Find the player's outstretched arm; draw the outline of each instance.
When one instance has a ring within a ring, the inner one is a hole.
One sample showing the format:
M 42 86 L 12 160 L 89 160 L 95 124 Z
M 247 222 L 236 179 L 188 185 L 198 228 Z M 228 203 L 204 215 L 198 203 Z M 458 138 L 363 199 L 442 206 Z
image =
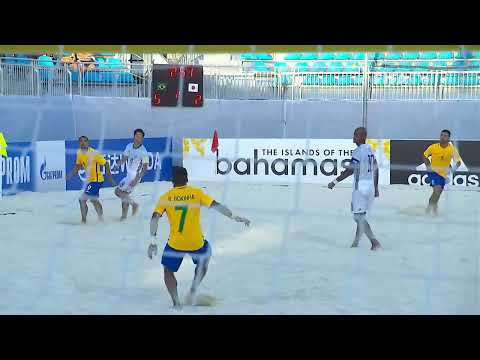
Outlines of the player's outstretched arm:
M 81 165 L 77 164 L 76 164 L 74 168 L 74 169 L 67 174 L 66 177 L 67 180 L 71 178 L 72 177 L 77 174 L 81 167 Z
M 431 163 L 429 159 L 423 154 L 422 155 L 422 159 L 427 168 L 428 172 L 429 171 L 433 170 L 431 168 Z
M 153 256 L 157 254 L 158 248 L 156 242 L 156 234 L 157 232 L 159 219 L 161 216 L 159 213 L 155 212 L 152 215 L 150 223 L 150 242 L 148 250 L 148 257 L 152 260 Z
M 250 225 L 250 220 L 240 216 L 233 215 L 232 211 L 224 205 L 217 202 L 218 201 L 213 201 L 210 207 L 223 215 L 237 222 L 241 222 L 248 226 Z
M 353 167 L 348 167 L 350 168 L 345 169 L 336 179 L 328 184 L 328 188 L 331 189 L 333 189 L 337 183 L 341 182 L 342 181 L 352 175 L 353 175 L 354 172 Z

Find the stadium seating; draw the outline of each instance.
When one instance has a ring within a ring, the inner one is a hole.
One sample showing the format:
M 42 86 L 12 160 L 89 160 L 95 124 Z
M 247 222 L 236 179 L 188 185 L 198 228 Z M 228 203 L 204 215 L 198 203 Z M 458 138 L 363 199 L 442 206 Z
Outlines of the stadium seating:
M 315 53 L 305 53 L 301 54 L 301 60 L 306 60 L 310 61 L 312 60 L 316 60 L 318 59 L 318 55 Z
M 419 56 L 420 55 L 416 52 L 405 52 L 402 54 L 400 54 L 400 56 L 402 59 L 409 60 L 416 60 Z
M 291 53 L 287 55 L 283 58 L 286 60 L 301 60 L 302 58 L 302 54 L 300 53 Z
M 437 54 L 434 52 L 420 52 L 418 58 L 421 59 L 428 60 L 435 59 L 437 58 Z

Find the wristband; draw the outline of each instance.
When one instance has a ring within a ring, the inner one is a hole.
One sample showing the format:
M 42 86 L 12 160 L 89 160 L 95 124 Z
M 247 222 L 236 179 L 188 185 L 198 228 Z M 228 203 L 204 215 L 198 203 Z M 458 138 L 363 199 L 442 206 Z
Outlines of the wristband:
M 338 183 L 337 179 L 336 178 L 333 182 L 334 185 L 337 185 Z

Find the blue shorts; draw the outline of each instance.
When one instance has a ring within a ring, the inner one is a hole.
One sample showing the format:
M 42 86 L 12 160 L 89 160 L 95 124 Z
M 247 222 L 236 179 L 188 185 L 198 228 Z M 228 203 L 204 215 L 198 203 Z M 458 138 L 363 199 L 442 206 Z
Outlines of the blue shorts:
M 174 249 L 170 247 L 167 242 L 164 250 L 161 261 L 162 265 L 168 269 L 173 272 L 177 272 L 181 265 L 185 255 L 190 255 L 195 265 L 199 263 L 207 262 L 210 258 L 212 253 L 209 243 L 205 240 L 203 247 L 197 250 L 193 251 L 183 251 Z
M 428 175 L 428 181 L 432 187 L 435 186 L 441 186 L 442 188 L 444 187 L 446 183 L 446 179 L 440 175 L 434 172 L 429 172 Z
M 86 187 L 84 193 L 89 196 L 94 197 L 99 197 L 99 193 L 100 189 L 103 185 L 103 182 L 90 182 Z

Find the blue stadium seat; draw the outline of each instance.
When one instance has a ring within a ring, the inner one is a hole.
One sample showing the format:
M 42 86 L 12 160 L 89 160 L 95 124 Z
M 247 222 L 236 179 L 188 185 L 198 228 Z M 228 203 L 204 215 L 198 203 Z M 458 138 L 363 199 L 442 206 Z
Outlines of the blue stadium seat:
M 438 57 L 439 59 L 443 59 L 447 60 L 449 59 L 453 59 L 455 55 L 454 56 L 454 52 L 450 51 L 441 51 L 443 52 L 438 52 Z
M 273 56 L 271 54 L 263 53 L 258 53 L 255 58 L 257 59 L 255 60 L 259 60 L 268 61 L 273 60 Z
M 474 73 L 468 73 L 463 76 L 463 85 L 468 86 L 473 86 L 478 84 L 479 82 L 479 78 L 478 74 Z
M 455 60 L 454 62 L 453 60 L 452 66 L 464 66 L 466 65 L 465 60 Z
M 317 60 L 318 58 L 318 54 L 314 53 L 302 53 L 301 58 L 301 60 Z
M 312 86 L 314 85 L 319 86 L 317 85 L 322 85 L 322 76 L 317 74 L 309 74 L 305 76 L 303 80 L 303 85 L 308 85 Z
M 53 67 L 54 65 L 54 63 L 52 57 L 48 56 L 41 56 L 38 58 L 38 62 L 39 66 L 48 67 Z M 17 63 L 19 61 L 20 59 L 17 59 Z
M 78 70 L 76 71 L 71 71 L 72 81 L 78 81 L 79 77 L 79 72 Z
M 104 81 L 104 77 L 102 73 L 97 71 L 88 71 L 84 73 L 84 81 L 91 82 L 102 82 Z
M 419 56 L 420 55 L 416 52 L 403 52 L 405 53 L 401 54 L 402 58 L 406 60 L 416 60 Z
M 458 74 L 452 74 L 446 73 L 448 74 L 441 74 L 440 79 L 440 81 L 439 81 L 441 85 L 448 86 L 458 85 L 459 83 L 459 79 Z
M 432 66 L 440 68 L 447 67 L 447 62 L 445 61 L 436 61 L 434 62 L 433 62 Z
M 334 58 L 336 60 L 350 60 L 351 58 L 351 54 L 347 52 L 338 52 L 340 53 L 335 53 Z
M 108 67 L 111 69 L 120 69 L 124 67 L 120 58 L 108 58 L 107 61 Z
M 438 58 L 437 57 L 437 54 L 434 52 L 420 52 L 419 57 L 419 59 L 429 60 Z
M 277 71 L 284 72 L 289 71 L 289 68 L 287 63 L 285 62 L 278 62 L 274 64 L 274 70 Z
M 390 60 L 400 60 L 402 58 L 401 53 L 397 52 L 388 52 L 386 55 L 385 59 Z
M 381 60 L 386 59 L 386 53 L 384 52 L 379 52 L 375 53 L 375 59 L 377 60 Z
M 308 63 L 304 62 L 300 62 L 295 65 L 296 72 L 305 72 L 310 71 L 310 67 Z
M 373 85 L 375 85 L 380 86 L 385 84 L 385 78 L 384 80 L 385 75 L 384 74 L 376 73 L 372 75 L 372 81 Z
M 258 61 L 256 62 L 255 62 L 253 66 L 253 70 L 256 72 L 268 72 L 271 70 L 265 62 Z
M 415 71 L 419 71 L 423 72 L 431 70 L 430 69 L 430 63 L 427 61 L 420 61 L 416 63 L 416 66 Z
M 364 60 L 365 58 L 365 53 L 359 52 L 355 53 L 353 53 L 352 58 L 354 60 Z M 370 59 L 370 56 L 369 57 Z
M 321 52 L 319 56 L 319 60 L 334 60 L 334 54 L 330 52 Z
M 10 58 L 6 58 L 2 60 L 2 63 L 6 64 L 10 64 L 12 65 L 17 64 L 17 59 L 15 58 L 8 57 Z
M 290 53 L 286 55 L 284 59 L 287 60 L 301 60 L 302 54 L 300 53 Z
M 325 72 L 327 70 L 327 66 L 325 62 L 316 62 L 312 64 L 311 71 L 316 72 Z
M 242 53 L 244 54 L 240 54 L 240 59 L 243 60 L 255 60 L 255 58 L 254 54 L 248 53 Z
M 16 62 L 17 64 L 22 65 L 30 65 L 32 64 L 32 60 L 31 58 L 27 58 L 17 57 Z M 51 57 L 50 60 L 52 60 L 52 64 L 53 62 L 52 58 Z

